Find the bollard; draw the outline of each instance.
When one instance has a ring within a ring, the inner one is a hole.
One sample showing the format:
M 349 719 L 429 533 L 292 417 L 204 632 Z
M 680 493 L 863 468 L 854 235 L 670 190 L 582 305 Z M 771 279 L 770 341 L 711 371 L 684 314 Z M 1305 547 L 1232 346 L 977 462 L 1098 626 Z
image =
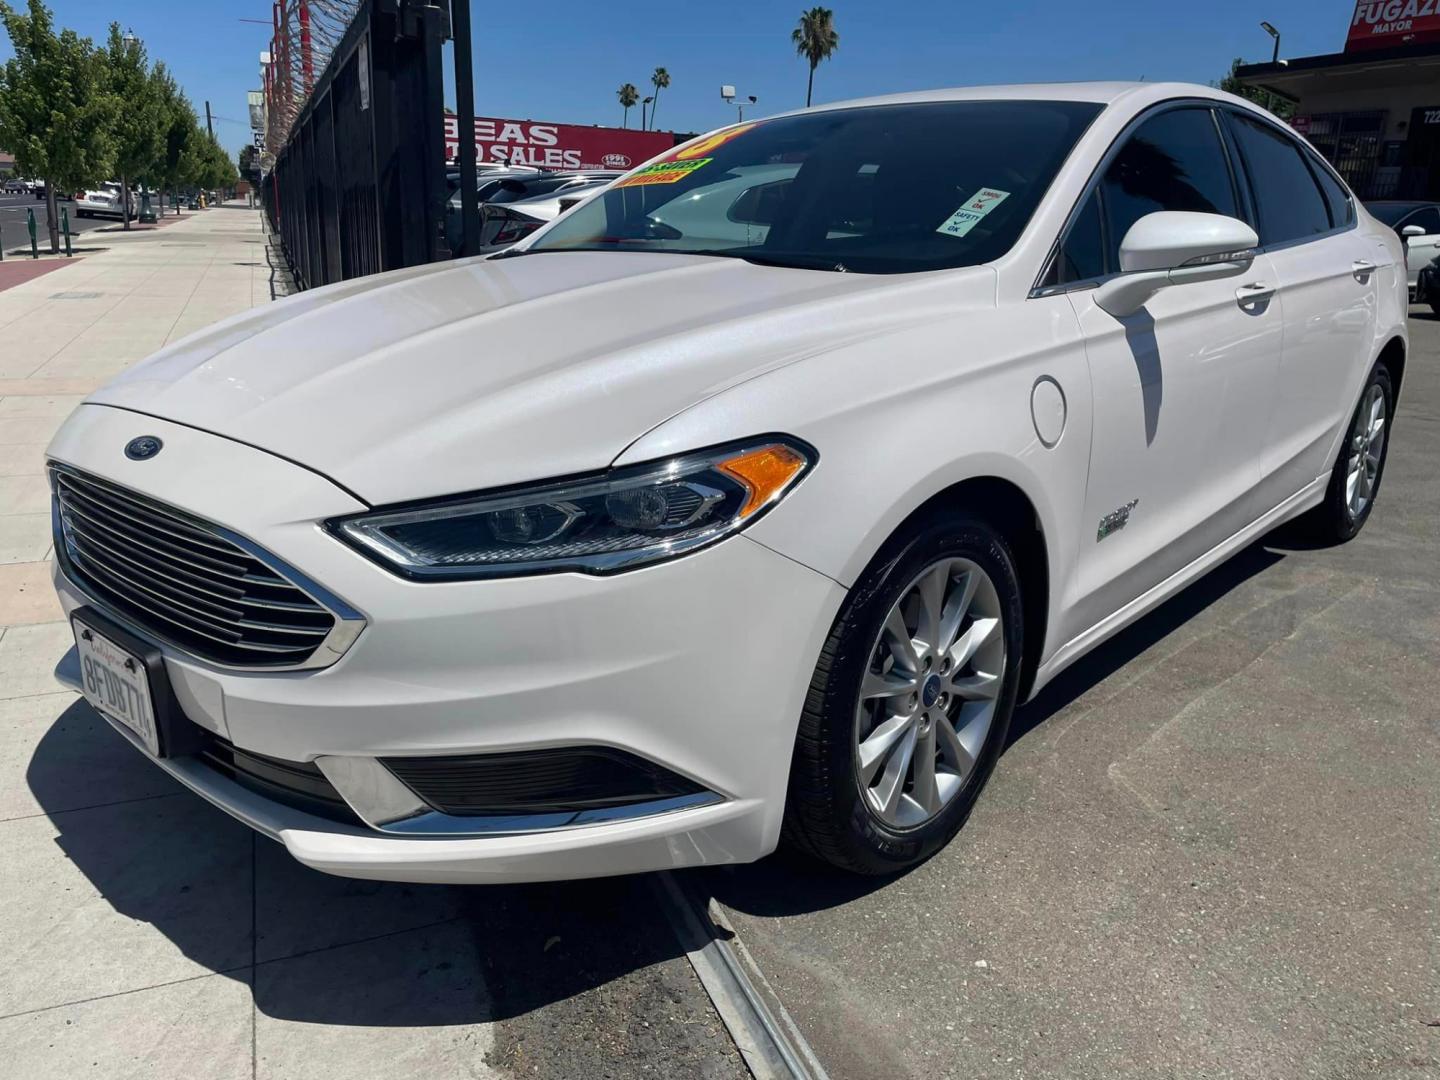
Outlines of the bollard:
M 29 235 L 32 252 L 32 258 L 38 260 L 38 250 L 36 224 L 33 208 L 27 209 L 27 227 Z
M 73 254 L 71 244 L 71 235 L 68 212 L 68 208 L 61 207 L 61 225 L 65 243 L 66 258 L 73 258 Z

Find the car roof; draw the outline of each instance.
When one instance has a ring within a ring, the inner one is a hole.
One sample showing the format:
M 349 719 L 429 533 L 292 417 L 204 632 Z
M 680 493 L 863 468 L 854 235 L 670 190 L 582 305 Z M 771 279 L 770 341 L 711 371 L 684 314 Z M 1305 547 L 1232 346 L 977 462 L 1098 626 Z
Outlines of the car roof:
M 1130 100 L 1138 107 L 1173 98 L 1203 98 L 1227 102 L 1254 109 L 1252 102 L 1209 86 L 1183 82 L 1095 81 L 985 85 L 945 88 L 854 99 L 816 106 L 809 110 L 799 109 L 778 115 L 793 115 L 817 111 L 883 105 L 937 102 L 996 101 L 1056 101 L 1083 102 L 1107 105 Z

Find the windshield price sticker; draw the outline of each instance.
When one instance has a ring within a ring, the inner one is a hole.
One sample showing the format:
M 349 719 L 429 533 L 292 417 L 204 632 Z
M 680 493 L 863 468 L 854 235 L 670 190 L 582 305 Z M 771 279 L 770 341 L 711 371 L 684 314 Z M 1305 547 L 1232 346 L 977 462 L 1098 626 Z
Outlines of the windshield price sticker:
M 959 237 L 964 237 L 990 212 L 1008 197 L 1011 193 L 997 189 L 981 188 L 967 202 L 935 230 L 941 234 Z
M 664 161 L 647 166 L 615 183 L 613 187 L 618 188 L 659 184 L 670 184 L 677 183 L 712 161 L 712 157 L 692 160 Z

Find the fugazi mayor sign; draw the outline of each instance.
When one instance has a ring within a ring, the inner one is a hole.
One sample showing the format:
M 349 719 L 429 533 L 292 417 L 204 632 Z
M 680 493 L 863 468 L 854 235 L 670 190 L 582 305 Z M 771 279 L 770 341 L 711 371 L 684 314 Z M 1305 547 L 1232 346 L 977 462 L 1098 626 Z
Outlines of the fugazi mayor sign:
M 1386 48 L 1440 41 L 1440 0 L 1358 0 L 1346 44 L 1346 51 Z
M 672 133 L 487 118 L 476 118 L 474 127 L 477 161 L 521 165 L 550 170 L 607 169 L 628 169 L 672 148 L 676 142 Z M 445 119 L 445 150 L 447 162 L 457 160 L 459 144 L 459 124 L 457 116 L 447 115 Z

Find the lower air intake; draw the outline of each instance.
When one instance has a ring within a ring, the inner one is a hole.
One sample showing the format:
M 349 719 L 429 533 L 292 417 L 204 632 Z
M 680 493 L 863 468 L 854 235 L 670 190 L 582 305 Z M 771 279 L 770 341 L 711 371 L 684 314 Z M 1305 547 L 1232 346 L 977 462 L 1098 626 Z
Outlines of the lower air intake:
M 463 816 L 569 813 L 633 805 L 700 793 L 706 789 L 660 766 L 622 750 L 604 747 L 580 747 L 462 756 L 382 759 L 384 764 L 423 801 L 441 813 Z

